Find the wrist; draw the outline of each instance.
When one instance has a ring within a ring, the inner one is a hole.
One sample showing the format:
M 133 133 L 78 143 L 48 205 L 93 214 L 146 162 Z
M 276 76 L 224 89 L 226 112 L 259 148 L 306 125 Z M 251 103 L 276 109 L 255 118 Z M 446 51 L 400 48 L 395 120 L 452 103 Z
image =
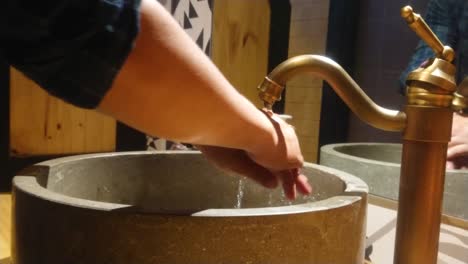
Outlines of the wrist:
M 271 117 L 273 113 L 264 109 L 259 109 L 257 112 L 258 115 L 256 127 L 257 132 L 250 134 L 252 137 L 250 140 L 250 142 L 245 150 L 250 153 L 256 155 L 264 152 L 273 150 L 278 144 L 279 140 L 278 134 L 273 121 Z

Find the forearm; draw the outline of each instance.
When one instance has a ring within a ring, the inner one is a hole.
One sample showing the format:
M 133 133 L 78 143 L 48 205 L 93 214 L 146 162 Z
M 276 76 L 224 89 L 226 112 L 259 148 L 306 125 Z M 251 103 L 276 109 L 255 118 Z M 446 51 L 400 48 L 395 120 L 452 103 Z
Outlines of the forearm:
M 142 1 L 141 30 L 134 49 L 127 60 L 112 87 L 99 106 L 100 110 L 146 133 L 174 140 L 197 144 L 216 145 L 247 150 L 257 144 L 273 144 L 277 141 L 271 122 L 244 97 L 237 92 L 203 53 L 160 5 L 151 1 Z

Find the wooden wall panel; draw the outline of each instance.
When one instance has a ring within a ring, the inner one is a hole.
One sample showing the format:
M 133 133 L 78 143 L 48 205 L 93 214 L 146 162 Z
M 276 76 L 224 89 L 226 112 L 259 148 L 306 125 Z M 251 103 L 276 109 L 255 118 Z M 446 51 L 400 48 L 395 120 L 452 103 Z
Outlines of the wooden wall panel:
M 111 151 L 115 149 L 116 122 L 112 119 L 94 111 L 81 109 L 73 106 L 51 96 L 19 72 L 12 68 L 10 78 L 11 82 L 10 87 L 10 156 L 18 156 L 45 155 L 94 152 Z
M 11 209 L 12 205 L 11 200 L 11 194 L 2 193 L 0 196 L 0 264 L 6 264 L 9 259 L 10 255 L 11 245 Z
M 262 105 L 258 99 L 256 87 L 263 79 L 267 73 L 268 61 L 269 34 L 270 20 L 270 8 L 268 0 L 214 0 L 212 48 L 212 59 L 218 67 L 228 79 L 241 93 L 258 106 Z

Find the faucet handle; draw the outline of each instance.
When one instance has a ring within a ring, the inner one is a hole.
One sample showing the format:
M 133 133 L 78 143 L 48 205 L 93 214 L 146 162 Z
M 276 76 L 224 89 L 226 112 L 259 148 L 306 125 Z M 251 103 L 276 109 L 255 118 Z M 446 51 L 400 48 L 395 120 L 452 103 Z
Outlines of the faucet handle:
M 453 50 L 450 46 L 445 46 L 433 32 L 424 20 L 419 14 L 413 12 L 412 6 L 406 6 L 401 9 L 401 15 L 406 21 L 411 29 L 416 32 L 417 35 L 432 48 L 438 58 L 440 58 L 449 62 L 453 61 L 455 55 Z

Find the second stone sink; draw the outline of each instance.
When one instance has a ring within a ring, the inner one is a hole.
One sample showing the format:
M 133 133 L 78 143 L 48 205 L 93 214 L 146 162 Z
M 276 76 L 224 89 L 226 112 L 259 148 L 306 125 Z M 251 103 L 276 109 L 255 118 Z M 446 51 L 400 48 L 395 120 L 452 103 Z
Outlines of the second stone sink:
M 398 199 L 399 186 L 400 166 L 402 151 L 402 144 L 376 143 L 343 143 L 341 144 L 333 144 L 322 146 L 320 153 L 320 164 L 326 166 L 338 169 L 349 173 L 355 175 L 365 181 L 369 187 L 369 193 L 375 195 L 395 200 Z M 468 220 L 468 170 L 448 170 L 446 173 L 443 212 L 447 214 Z
M 284 198 L 280 189 L 268 190 L 248 180 L 229 175 L 213 166 L 198 152 L 137 152 L 85 155 L 58 159 L 40 163 L 25 170 L 13 180 L 13 205 L 12 259 L 14 264 L 99 264 L 155 264 L 159 263 L 178 264 L 266 263 L 275 264 L 333 263 L 338 264 L 362 264 L 365 243 L 367 196 L 367 187 L 363 181 L 346 173 L 314 164 L 306 164 L 303 171 L 314 188 L 314 195 L 302 197 L 291 203 Z

